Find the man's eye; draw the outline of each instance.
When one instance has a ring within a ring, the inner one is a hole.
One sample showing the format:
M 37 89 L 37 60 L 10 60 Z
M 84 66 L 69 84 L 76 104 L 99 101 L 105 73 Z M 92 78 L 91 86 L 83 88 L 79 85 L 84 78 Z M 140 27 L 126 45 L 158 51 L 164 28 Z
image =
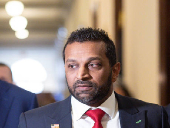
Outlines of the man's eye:
M 76 65 L 70 64 L 69 63 L 68 68 L 76 68 Z
M 99 63 L 90 63 L 88 66 L 88 67 L 97 68 L 101 66 L 101 64 Z

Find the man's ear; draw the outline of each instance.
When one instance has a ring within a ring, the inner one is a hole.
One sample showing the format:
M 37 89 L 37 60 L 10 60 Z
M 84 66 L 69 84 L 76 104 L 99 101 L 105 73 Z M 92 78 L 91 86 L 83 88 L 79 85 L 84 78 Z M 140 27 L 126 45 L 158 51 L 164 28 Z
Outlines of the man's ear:
M 112 68 L 112 82 L 115 82 L 117 80 L 120 70 L 120 63 L 118 61 Z

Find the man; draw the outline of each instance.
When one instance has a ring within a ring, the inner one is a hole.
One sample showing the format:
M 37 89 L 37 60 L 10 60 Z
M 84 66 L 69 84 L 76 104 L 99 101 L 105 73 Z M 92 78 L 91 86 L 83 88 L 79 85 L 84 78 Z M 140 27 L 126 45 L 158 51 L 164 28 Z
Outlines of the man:
M 0 63 L 0 128 L 17 128 L 19 123 L 19 117 L 21 113 L 35 108 L 39 106 L 38 105 L 36 98 L 36 95 L 32 93 L 18 87 L 10 83 L 13 83 L 12 78 L 12 76 L 10 68 L 6 65 L 2 63 Z M 7 82 L 5 82 L 6 80 Z M 8 81 L 9 83 L 7 83 Z
M 116 58 L 115 47 L 112 40 L 110 40 L 107 34 L 103 30 L 88 28 L 83 28 L 73 32 L 67 41 L 63 51 L 63 57 L 65 64 L 65 70 L 68 87 L 71 94 L 72 95 L 63 101 L 45 106 L 22 114 L 20 120 L 19 128 L 51 128 L 55 127 L 58 128 L 98 128 L 154 128 L 169 128 L 165 112 L 163 108 L 157 105 L 148 103 L 135 99 L 122 96 L 114 93 L 113 88 L 113 84 L 116 80 L 118 76 L 120 69 L 120 63 L 116 62 Z
M 6 81 L 7 82 L 13 84 L 12 73 L 11 69 L 5 64 L 4 63 L 0 63 L 0 80 Z

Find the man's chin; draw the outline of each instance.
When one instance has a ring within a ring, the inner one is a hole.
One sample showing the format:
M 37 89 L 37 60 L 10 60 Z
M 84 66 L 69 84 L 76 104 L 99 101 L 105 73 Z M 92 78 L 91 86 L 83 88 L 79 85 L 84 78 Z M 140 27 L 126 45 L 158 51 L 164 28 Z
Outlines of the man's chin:
M 93 99 L 90 94 L 80 94 L 77 96 L 74 97 L 81 102 L 86 103 L 84 102 L 89 102 Z
M 82 94 L 78 94 L 78 97 L 82 98 L 86 98 L 90 97 L 90 94 L 84 93 L 80 93 Z

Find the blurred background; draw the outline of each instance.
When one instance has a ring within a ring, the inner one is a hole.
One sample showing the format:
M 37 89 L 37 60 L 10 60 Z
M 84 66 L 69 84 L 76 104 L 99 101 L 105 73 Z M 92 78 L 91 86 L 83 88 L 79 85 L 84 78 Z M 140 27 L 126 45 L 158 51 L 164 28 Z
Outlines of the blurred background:
M 62 58 L 62 50 L 66 40 L 70 33 L 76 29 L 83 27 L 101 28 L 108 32 L 111 39 L 115 42 L 117 49 L 117 55 L 122 67 L 118 81 L 114 85 L 115 89 L 121 89 L 126 90 L 126 93 L 122 94 L 134 97 L 145 101 L 162 105 L 167 105 L 170 101 L 170 42 L 170 15 L 170 0 L 152 0 L 146 1 L 124 0 L 21 0 L 17 1 L 7 0 L 0 0 L 0 61 L 9 65 L 12 71 L 15 84 L 25 89 L 35 93 L 42 99 L 46 99 L 43 97 L 53 97 L 50 102 L 59 101 L 66 98 L 69 94 L 65 80 L 65 75 L 64 66 Z

